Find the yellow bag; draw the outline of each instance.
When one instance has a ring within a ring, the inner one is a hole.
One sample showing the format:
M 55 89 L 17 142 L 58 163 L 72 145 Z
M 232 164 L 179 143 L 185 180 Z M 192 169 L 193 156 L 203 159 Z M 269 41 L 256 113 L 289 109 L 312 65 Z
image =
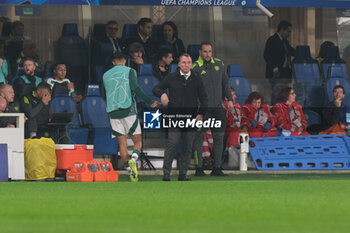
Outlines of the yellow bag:
M 50 138 L 45 138 L 43 137 L 39 139 L 25 139 L 24 145 L 25 153 L 25 174 L 26 180 L 39 180 L 49 178 L 55 178 L 55 172 L 57 164 L 56 157 L 55 149 L 55 145 L 54 141 Z

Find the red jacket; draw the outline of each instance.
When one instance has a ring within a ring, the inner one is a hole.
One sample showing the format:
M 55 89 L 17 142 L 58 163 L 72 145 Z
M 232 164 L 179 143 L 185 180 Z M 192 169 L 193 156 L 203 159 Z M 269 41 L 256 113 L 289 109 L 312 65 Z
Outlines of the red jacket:
M 301 105 L 296 102 L 295 102 L 288 106 L 287 104 L 283 103 L 277 103 L 271 110 L 271 112 L 275 115 L 277 119 L 277 123 L 276 125 L 279 129 L 283 129 L 291 131 L 292 136 L 294 132 L 296 132 L 298 127 L 302 127 L 305 132 L 307 127 L 307 122 L 305 117 L 303 113 Z
M 256 123 L 257 127 L 255 128 L 262 128 L 265 124 L 266 122 L 270 122 L 272 127 L 273 126 L 274 126 L 276 122 L 276 119 L 274 115 L 272 115 L 267 104 L 263 104 L 259 109 L 257 109 L 250 104 L 244 104 L 242 108 L 242 120 L 241 127 L 246 126 L 248 127 L 248 130 L 252 128 L 251 121 L 252 120 Z
M 267 104 L 263 104 L 259 109 L 257 109 L 250 104 L 244 104 L 242 108 L 242 115 L 241 128 L 242 128 L 246 126 L 248 129 L 249 137 L 253 138 L 256 137 L 273 137 L 277 135 L 277 130 L 275 127 L 276 119 L 274 115 L 270 113 L 269 107 Z M 267 122 L 271 122 L 271 126 L 265 131 L 263 128 L 264 126 Z M 255 122 L 256 127 L 253 126 L 251 121 Z
M 228 112 L 227 102 L 224 102 L 224 107 L 226 111 L 226 127 L 225 132 L 226 146 L 228 147 L 232 146 L 236 147 L 238 143 L 238 141 L 240 130 L 242 116 L 241 112 L 241 108 L 239 104 L 238 103 L 234 103 L 234 108 L 232 112 Z

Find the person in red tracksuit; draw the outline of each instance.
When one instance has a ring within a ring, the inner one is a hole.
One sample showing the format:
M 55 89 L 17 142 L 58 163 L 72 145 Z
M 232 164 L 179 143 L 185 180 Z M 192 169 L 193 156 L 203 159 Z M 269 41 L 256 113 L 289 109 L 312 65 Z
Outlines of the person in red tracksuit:
M 306 130 L 307 126 L 307 122 L 305 117 L 303 113 L 301 105 L 295 101 L 296 97 L 294 90 L 290 87 L 286 87 L 281 90 L 278 94 L 277 98 L 277 102 L 271 111 L 276 117 L 277 121 L 276 127 L 278 128 L 278 136 L 291 136 L 306 135 L 310 135 Z
M 235 147 L 238 145 L 238 140 L 240 132 L 241 120 L 242 116 L 241 112 L 241 108 L 239 104 L 235 101 L 236 97 L 235 91 L 233 87 L 231 87 L 231 92 L 234 105 L 232 111 L 228 111 L 227 100 L 224 102 L 224 108 L 226 112 L 226 127 L 224 136 L 224 140 L 226 143 L 226 147 L 228 148 L 232 146 Z
M 241 128 L 243 132 L 248 132 L 250 138 L 259 137 L 273 137 L 277 135 L 277 129 L 273 126 L 275 126 L 276 118 L 271 113 L 267 104 L 263 104 L 264 99 L 263 95 L 258 92 L 252 92 L 247 99 L 242 107 L 242 113 Z

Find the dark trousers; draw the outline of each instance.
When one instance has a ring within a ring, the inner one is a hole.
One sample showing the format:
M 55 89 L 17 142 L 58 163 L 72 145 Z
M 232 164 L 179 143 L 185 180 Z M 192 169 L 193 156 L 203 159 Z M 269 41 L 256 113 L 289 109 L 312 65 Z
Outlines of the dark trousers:
M 222 164 L 223 145 L 224 134 L 226 126 L 226 114 L 224 108 L 220 107 L 220 108 L 211 109 L 207 114 L 205 117 L 205 119 L 211 118 L 215 118 L 217 120 L 221 120 L 222 124 L 221 123 L 221 128 L 211 128 L 211 130 L 213 138 L 213 154 L 212 156 L 214 160 L 214 168 L 220 168 Z M 196 133 L 193 145 L 193 148 L 195 156 L 197 156 L 198 160 L 198 165 L 197 163 L 195 167 L 202 168 L 203 164 L 202 154 L 203 150 L 203 143 L 204 139 L 207 129 L 203 128 L 200 128 Z
M 168 134 L 168 140 L 164 156 L 164 161 L 163 170 L 164 174 L 170 174 L 172 166 L 173 159 L 177 152 L 177 146 L 182 138 L 182 150 L 180 154 L 179 152 L 178 159 L 178 167 L 180 175 L 186 175 L 188 168 L 192 152 L 192 147 L 195 131 L 192 129 L 169 129 Z

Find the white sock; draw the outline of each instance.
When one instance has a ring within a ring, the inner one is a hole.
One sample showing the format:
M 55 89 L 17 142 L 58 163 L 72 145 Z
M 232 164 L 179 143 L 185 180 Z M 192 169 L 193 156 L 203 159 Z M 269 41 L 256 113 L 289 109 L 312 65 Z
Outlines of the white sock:
M 136 161 L 137 161 L 139 157 L 137 153 L 132 153 L 131 158 L 135 160 Z

